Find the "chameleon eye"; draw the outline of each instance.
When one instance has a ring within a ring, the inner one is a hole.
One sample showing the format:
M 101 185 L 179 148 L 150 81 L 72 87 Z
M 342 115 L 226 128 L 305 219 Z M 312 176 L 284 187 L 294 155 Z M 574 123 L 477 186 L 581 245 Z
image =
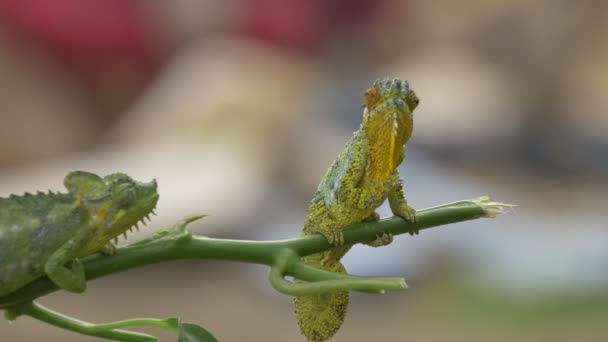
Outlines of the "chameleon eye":
M 408 105 L 412 111 L 417 107 L 420 101 L 416 94 L 411 90 L 410 90 L 406 98 L 406 101 Z
M 131 184 L 127 183 L 123 183 L 116 186 L 112 189 L 112 199 L 120 206 L 126 207 L 130 205 L 134 202 L 136 197 L 136 193 L 134 188 Z
M 374 87 L 367 90 L 364 95 L 364 106 L 368 108 L 373 108 L 380 100 L 381 102 L 381 95 L 378 88 Z

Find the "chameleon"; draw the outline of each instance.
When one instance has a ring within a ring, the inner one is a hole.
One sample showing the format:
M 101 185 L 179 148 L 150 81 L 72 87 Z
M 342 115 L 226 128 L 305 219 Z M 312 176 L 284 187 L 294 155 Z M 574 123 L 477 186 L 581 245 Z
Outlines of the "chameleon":
M 135 181 L 123 173 L 114 173 L 102 178 L 95 174 L 83 171 L 72 171 L 63 180 L 68 193 L 40 192 L 34 194 L 26 193 L 22 196 L 12 195 L 6 198 L 0 198 L 0 297 L 19 289 L 38 278 L 46 276 L 60 288 L 77 293 L 83 292 L 86 288 L 85 271 L 78 258 L 98 252 L 113 255 L 116 248 L 112 241 L 117 242 L 117 236 L 135 227 L 140 222 L 145 223 L 145 218 L 150 219 L 148 214 L 153 214 L 159 197 L 155 180 L 145 183 Z
M 406 81 L 395 80 L 378 80 L 364 93 L 363 114 L 363 123 L 323 177 L 314 196 L 309 205 L 302 232 L 303 236 L 319 233 L 325 237 L 333 247 L 327 251 L 303 257 L 303 262 L 325 270 L 343 273 L 347 271 L 339 261 L 353 245 L 345 245 L 343 229 L 347 226 L 356 223 L 379 220 L 379 216 L 375 211 L 387 198 L 393 214 L 410 222 L 415 222 L 415 209 L 408 205 L 403 192 L 403 182 L 396 167 L 405 159 L 405 145 L 412 135 L 413 125 L 413 112 L 419 103 L 419 99 Z M 350 294 L 346 291 L 334 293 L 297 297 L 294 298 L 296 318 L 301 331 L 309 341 L 324 341 L 330 338 L 337 332 L 345 318 Z M 384 234 L 368 244 L 377 247 L 389 244 L 392 240 L 392 235 Z

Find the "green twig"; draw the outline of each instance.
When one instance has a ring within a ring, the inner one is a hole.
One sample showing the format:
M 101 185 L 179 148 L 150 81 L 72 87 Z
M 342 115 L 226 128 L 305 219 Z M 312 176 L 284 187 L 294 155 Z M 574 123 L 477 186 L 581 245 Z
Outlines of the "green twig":
M 147 319 L 143 319 L 129 320 L 97 325 L 82 321 L 62 314 L 54 311 L 34 302 L 22 303 L 13 307 L 5 312 L 6 318 L 13 320 L 19 316 L 25 315 L 64 329 L 84 334 L 112 340 L 130 342 L 145 342 L 158 341 L 154 336 L 122 330 L 116 328 L 127 326 L 142 325 L 154 326 L 167 329 L 167 327 L 159 322 L 161 320 Z
M 407 287 L 404 278 L 364 277 L 360 277 L 351 275 L 325 271 L 306 264 L 300 260 L 300 256 L 287 248 L 283 253 L 278 256 L 277 261 L 271 268 L 269 276 L 269 281 L 276 290 L 284 294 L 295 296 L 304 296 L 348 290 L 377 293 L 382 293 L 386 290 L 399 290 Z M 299 279 L 313 281 L 304 283 L 294 283 L 286 281 L 283 277 L 287 273 L 298 274 Z

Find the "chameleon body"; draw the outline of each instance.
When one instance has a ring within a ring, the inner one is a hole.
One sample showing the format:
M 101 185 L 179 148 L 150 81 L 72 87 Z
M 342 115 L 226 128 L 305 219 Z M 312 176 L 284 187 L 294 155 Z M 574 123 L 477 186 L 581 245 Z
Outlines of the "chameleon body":
M 388 198 L 393 214 L 411 222 L 415 222 L 415 210 L 407 204 L 403 191 L 402 180 L 396 168 L 405 158 L 405 144 L 412 134 L 413 122 L 413 111 L 420 101 L 406 82 L 396 79 L 391 81 L 377 81 L 364 95 L 363 123 L 322 179 L 317 191 L 310 203 L 302 234 L 307 235 L 321 233 L 335 247 L 328 251 L 304 257 L 302 261 L 319 268 L 331 271 L 345 273 L 345 268 L 339 261 L 352 246 L 344 244 L 343 230 L 347 225 L 380 218 L 375 210 Z M 298 297 L 294 299 L 297 320 L 303 334 L 311 341 L 324 341 L 332 337 L 340 327 L 345 317 L 349 298 L 348 291 L 310 296 Z M 368 244 L 375 247 L 389 244 L 393 236 L 385 235 Z
M 82 171 L 75 171 L 68 174 L 63 181 L 69 193 L 48 193 L 26 194 L 22 196 L 11 195 L 7 198 L 0 198 L 0 296 L 8 294 L 38 278 L 46 275 L 59 287 L 72 292 L 83 292 L 86 286 L 84 269 L 78 258 L 101 251 L 110 255 L 116 250 L 111 240 L 130 229 L 153 212 L 159 198 L 155 179 L 148 183 L 138 182 L 121 173 L 112 174 L 102 178 L 94 174 Z

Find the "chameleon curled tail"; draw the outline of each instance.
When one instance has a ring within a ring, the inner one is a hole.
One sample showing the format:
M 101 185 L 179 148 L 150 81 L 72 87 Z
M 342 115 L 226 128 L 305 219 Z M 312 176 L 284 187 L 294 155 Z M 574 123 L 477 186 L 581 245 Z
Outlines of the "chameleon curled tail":
M 346 291 L 308 296 L 296 297 L 294 299 L 296 317 L 302 333 L 307 337 L 309 341 L 322 342 L 332 337 L 339 329 L 345 318 L 349 300 L 349 293 Z M 311 265 L 325 270 L 342 273 L 347 273 L 344 267 L 338 260 L 327 260 L 323 261 L 323 253 L 303 257 L 303 261 Z

